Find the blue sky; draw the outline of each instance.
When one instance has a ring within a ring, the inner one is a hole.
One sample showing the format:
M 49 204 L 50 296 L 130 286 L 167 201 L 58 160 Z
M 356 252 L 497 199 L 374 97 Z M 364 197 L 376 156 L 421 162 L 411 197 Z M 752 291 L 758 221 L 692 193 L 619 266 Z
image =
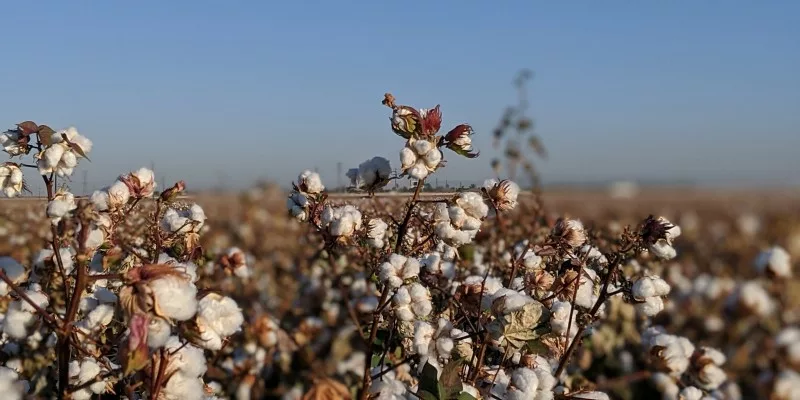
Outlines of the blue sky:
M 468 121 L 476 128 L 475 143 L 483 157 L 470 161 L 451 155 L 439 179 L 479 181 L 491 175 L 491 132 L 505 106 L 516 101 L 511 79 L 521 67 L 533 70 L 531 113 L 551 157 L 540 165 L 546 181 L 590 181 L 610 179 L 691 179 L 709 183 L 753 183 L 800 184 L 800 24 L 800 2 L 686 1 L 656 2 L 604 1 L 501 1 L 378 2 L 146 1 L 133 3 L 76 1 L 72 2 L 5 2 L 0 7 L 5 22 L 0 44 L 0 125 L 7 128 L 27 118 L 56 127 L 75 126 L 95 142 L 91 163 L 85 164 L 92 189 L 111 182 L 119 173 L 155 163 L 158 177 L 183 178 L 193 187 L 242 187 L 261 177 L 287 184 L 303 169 L 317 167 L 329 185 L 336 182 L 336 162 L 343 161 L 345 169 L 378 154 L 397 164 L 402 141 L 388 129 L 389 110 L 379 104 L 384 92 L 393 92 L 401 103 L 422 107 L 442 104 L 445 127 Z M 82 178 L 79 171 L 74 178 L 76 191 Z

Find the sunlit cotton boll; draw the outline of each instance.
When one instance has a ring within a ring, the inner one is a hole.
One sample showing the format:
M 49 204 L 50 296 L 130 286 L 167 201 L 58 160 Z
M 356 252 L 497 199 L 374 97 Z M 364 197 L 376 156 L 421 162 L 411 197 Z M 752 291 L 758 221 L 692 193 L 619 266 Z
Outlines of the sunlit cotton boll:
M 367 224 L 368 230 L 367 235 L 368 243 L 371 247 L 380 249 L 384 247 L 385 242 L 384 240 L 388 228 L 388 224 L 382 220 L 378 218 L 372 218 Z
M 67 191 L 61 190 L 57 192 L 52 201 L 48 203 L 46 211 L 48 217 L 53 224 L 58 224 L 64 217 L 77 208 L 76 202 L 73 194 Z
M 168 232 L 173 233 L 179 232 L 180 233 L 199 232 L 202 228 L 207 218 L 203 209 L 198 204 L 193 204 L 187 209 L 178 210 L 171 208 L 166 211 L 161 221 L 161 227 Z
M 7 153 L 12 157 L 24 154 L 27 152 L 27 144 L 23 143 L 23 135 L 21 131 L 17 130 L 11 130 L 0 134 L 0 147 Z
M 760 274 L 773 276 L 779 278 L 789 278 L 793 276 L 791 262 L 789 253 L 779 246 L 775 246 L 767 250 L 762 251 L 755 260 L 755 265 L 756 271 Z
M 426 139 L 418 139 L 410 138 L 406 144 L 406 147 L 400 152 L 401 167 L 402 171 L 415 179 L 421 180 L 425 178 L 439 167 L 442 159 L 441 151 L 431 142 Z
M 72 398 L 76 400 L 88 400 L 92 398 L 94 394 L 103 394 L 106 390 L 106 382 L 101 379 L 95 379 L 102 373 L 103 369 L 94 359 L 87 358 L 81 361 L 75 360 L 70 363 L 69 368 L 69 372 L 71 383 L 75 386 L 89 385 L 82 389 L 72 393 Z M 88 383 L 94 381 L 94 383 Z
M 519 186 L 513 181 L 507 180 L 498 181 L 494 179 L 485 181 L 483 187 L 486 195 L 493 204 L 496 209 L 501 212 L 509 211 L 516 207 L 518 197 L 520 190 Z
M 694 353 L 695 347 L 689 340 L 685 338 L 664 333 L 658 328 L 649 328 L 644 334 L 642 340 L 643 344 L 648 348 L 648 353 L 653 358 L 660 369 L 668 373 L 674 377 L 678 377 L 688 368 L 692 354 Z
M 287 208 L 289 211 L 290 215 L 300 221 L 306 221 L 308 217 L 308 210 L 309 202 L 308 198 L 305 194 L 298 192 L 293 191 L 287 200 Z
M 401 321 L 409 321 L 426 317 L 430 314 L 432 310 L 431 295 L 427 288 L 418 283 L 411 283 L 413 284 L 401 286 L 397 291 L 392 298 L 392 302 L 397 316 Z
M 2 393 L 4 399 L 11 400 L 22 400 L 28 391 L 29 389 L 29 382 L 22 380 L 20 380 L 17 372 L 10 368 L 4 366 L 0 366 L 0 393 Z
M 658 217 L 657 222 L 659 224 L 666 229 L 664 232 L 664 237 L 657 239 L 653 244 L 649 246 L 649 250 L 657 257 L 668 260 L 677 257 L 677 252 L 673 246 L 672 246 L 674 239 L 681 235 L 681 230 L 679 226 L 672 224 L 664 217 Z
M 21 284 L 28 276 L 26 269 L 18 262 L 14 258 L 6 256 L 0 256 L 0 267 L 9 279 L 15 284 Z M 0 281 L 0 296 L 5 296 L 9 294 L 10 289 L 5 281 Z
M 362 227 L 362 214 L 358 209 L 351 205 L 344 205 L 346 206 L 336 207 L 326 206 L 322 213 L 321 220 L 321 225 L 327 228 L 329 233 L 334 236 L 341 237 L 349 237 Z
M 768 292 L 757 281 L 748 281 L 739 285 L 733 293 L 727 299 L 729 305 L 736 307 L 740 312 L 751 313 L 763 317 L 772 313 L 776 307 L 775 302 L 770 296 Z
M 162 318 L 154 317 L 149 320 L 147 342 L 148 346 L 153 349 L 162 347 L 166 344 L 172 333 L 172 328 L 169 322 Z
M 198 328 L 201 332 L 201 347 L 211 350 L 219 350 L 222 346 L 221 339 L 225 338 L 239 331 L 244 321 L 242 311 L 233 299 L 212 292 L 201 299 L 198 304 L 198 309 L 196 321 Z
M 203 381 L 198 377 L 194 377 L 188 376 L 182 373 L 176 373 L 170 377 L 165 386 L 160 393 L 162 398 L 166 400 L 201 400 L 206 398 Z
M 3 331 L 10 337 L 16 339 L 25 339 L 28 335 L 28 328 L 37 321 L 38 315 L 36 308 L 24 300 L 15 300 L 9 303 L 3 323 Z M 49 298 L 43 293 L 38 285 L 32 284 L 30 289 L 25 292 L 28 298 L 40 308 L 45 309 L 49 303 Z
M 403 284 L 404 280 L 413 278 L 418 276 L 420 271 L 420 264 L 418 260 L 397 254 L 392 254 L 387 262 L 384 262 L 379 268 L 379 278 L 382 283 L 393 288 L 398 288 Z
M 3 164 L 0 164 L 0 189 L 4 196 L 11 198 L 15 197 L 20 194 L 23 189 L 23 175 L 22 171 L 17 164 L 11 163 L 7 163 Z
M 168 374 L 175 372 L 190 377 L 198 378 L 205 374 L 207 368 L 205 356 L 203 350 L 191 344 L 185 343 L 177 336 L 171 336 L 167 341 L 165 347 L 170 353 L 167 370 Z
M 196 299 L 197 289 L 193 283 L 187 278 L 170 275 L 167 275 L 153 280 L 148 283 L 153 293 L 158 312 L 164 317 L 179 321 L 184 321 L 193 317 L 196 313 L 198 304 Z
M 298 175 L 298 187 L 300 191 L 309 194 L 318 194 L 324 191 L 325 189 L 320 176 L 318 173 L 307 170 Z
M 658 276 L 647 276 L 641 278 L 634 283 L 631 292 L 636 303 L 635 304 L 636 310 L 647 316 L 653 316 L 663 310 L 664 306 L 663 301 L 661 297 L 669 294 L 670 290 L 669 284 Z
M 129 187 L 132 197 L 137 198 L 144 198 L 151 197 L 154 193 L 157 184 L 155 180 L 155 176 L 152 170 L 145 168 L 140 168 L 139 170 L 120 177 L 120 181 L 124 182 Z

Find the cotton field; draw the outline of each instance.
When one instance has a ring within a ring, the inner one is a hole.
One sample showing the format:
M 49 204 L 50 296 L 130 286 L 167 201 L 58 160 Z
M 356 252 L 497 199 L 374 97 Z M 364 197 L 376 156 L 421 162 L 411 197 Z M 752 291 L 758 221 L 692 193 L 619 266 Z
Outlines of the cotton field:
M 445 105 L 426 109 L 402 104 L 386 93 L 386 156 L 353 161 L 348 176 L 356 194 L 333 193 L 315 171 L 299 171 L 294 182 L 256 187 L 236 195 L 187 195 L 188 180 L 159 188 L 152 170 L 121 171 L 118 179 L 85 197 L 71 193 L 67 178 L 99 148 L 77 128 L 58 130 L 27 120 L 0 134 L 0 143 L 7 156 L 0 169 L 0 301 L 0 386 L 4 399 L 50 398 L 203 399 L 683 399 L 797 399 L 800 392 L 800 212 L 797 192 L 719 192 L 674 188 L 625 190 L 625 196 L 594 191 L 531 191 L 502 172 L 479 187 L 450 193 L 426 193 L 423 185 L 456 157 L 480 160 L 470 124 L 452 124 Z M 389 182 L 407 177 L 417 184 L 412 192 L 386 196 Z M 24 198 L 29 182 L 43 181 L 48 198 Z

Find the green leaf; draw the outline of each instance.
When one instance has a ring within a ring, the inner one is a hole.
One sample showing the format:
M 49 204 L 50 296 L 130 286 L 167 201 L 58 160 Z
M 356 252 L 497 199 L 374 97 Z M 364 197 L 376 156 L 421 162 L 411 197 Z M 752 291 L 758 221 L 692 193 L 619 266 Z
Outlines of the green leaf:
M 419 388 L 420 392 L 427 392 L 433 394 L 439 394 L 439 388 L 437 375 L 438 375 L 436 368 L 427 362 L 423 367 L 419 380 Z M 435 396 L 432 398 L 436 399 L 443 400 L 439 397 Z
M 477 400 L 475 397 L 470 394 L 466 392 L 461 392 L 456 399 L 457 400 Z
M 463 389 L 462 381 L 460 375 L 460 371 L 464 361 L 461 359 L 453 359 L 442 368 L 442 373 L 438 383 L 439 398 L 443 400 L 448 400 L 457 396 Z
M 433 394 L 427 391 L 420 391 L 416 394 L 424 400 L 438 400 L 437 397 Z
M 381 358 L 381 354 L 374 354 L 372 357 L 371 364 L 371 368 L 374 368 L 378 366 L 380 362 Z

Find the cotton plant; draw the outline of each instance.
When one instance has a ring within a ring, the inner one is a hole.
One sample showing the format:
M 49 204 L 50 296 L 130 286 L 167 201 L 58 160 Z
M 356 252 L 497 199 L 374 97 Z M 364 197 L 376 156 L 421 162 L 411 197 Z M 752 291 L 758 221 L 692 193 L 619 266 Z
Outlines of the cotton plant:
M 382 157 L 376 156 L 359 164 L 358 168 L 354 168 L 347 173 L 351 180 L 351 184 L 354 188 L 363 190 L 369 193 L 373 193 L 387 185 L 390 181 L 392 176 L 392 171 L 390 163 L 388 159 Z
M 14 157 L 24 157 L 32 153 L 35 163 L 3 163 L 0 183 L 6 195 L 16 195 L 25 188 L 21 173 L 23 167 L 36 168 L 47 188 L 47 203 L 38 213 L 49 221 L 48 246 L 34 253 L 30 265 L 9 257 L 0 257 L 0 295 L 8 300 L 0 316 L 1 339 L 5 351 L 20 354 L 20 348 L 35 352 L 37 358 L 55 360 L 55 364 L 38 366 L 28 372 L 20 360 L 10 359 L 3 364 L 16 372 L 0 371 L 5 397 L 18 398 L 33 395 L 87 399 L 110 393 L 133 393 L 135 398 L 209 399 L 202 377 L 210 360 L 204 352 L 220 352 L 231 337 L 240 333 L 245 322 L 241 308 L 232 297 L 210 291 L 206 285 L 216 283 L 200 275 L 214 275 L 215 271 L 200 270 L 195 262 L 203 258 L 198 244 L 207 218 L 201 206 L 179 201 L 186 184 L 181 181 L 156 196 L 155 174 L 145 167 L 120 175 L 115 182 L 84 199 L 79 199 L 69 191 L 67 181 L 57 188 L 58 178 L 68 177 L 92 149 L 92 142 L 72 128 L 57 132 L 44 125 L 26 122 L 1 136 L 3 149 Z M 223 256 L 232 276 L 243 279 L 249 275 L 246 256 L 232 248 Z M 60 379 L 28 386 L 16 373 L 30 374 L 50 369 Z

